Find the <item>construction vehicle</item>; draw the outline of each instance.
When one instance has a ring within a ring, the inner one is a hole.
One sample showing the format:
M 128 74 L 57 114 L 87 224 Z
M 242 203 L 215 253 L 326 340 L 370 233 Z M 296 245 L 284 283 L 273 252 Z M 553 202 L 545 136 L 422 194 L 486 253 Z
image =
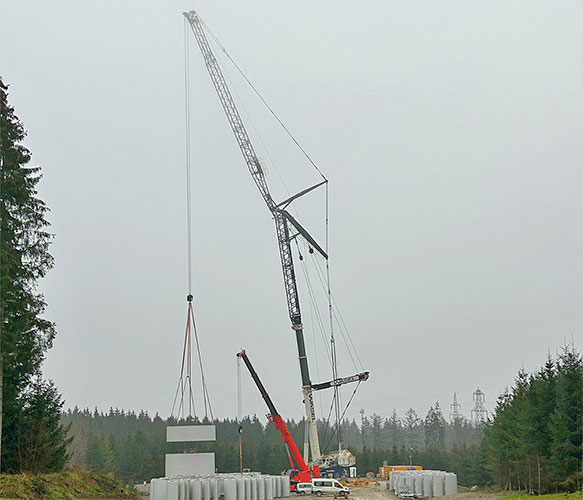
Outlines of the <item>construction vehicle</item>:
M 315 409 L 312 391 L 330 388 L 334 390 L 338 428 L 340 423 L 338 388 L 344 384 L 355 382 L 359 383 L 368 379 L 370 372 L 363 372 L 347 377 L 339 377 L 336 366 L 336 346 L 332 335 L 331 342 L 333 380 L 324 383 L 312 384 L 309 371 L 299 299 L 292 252 L 292 241 L 302 240 L 308 245 L 310 254 L 316 252 L 328 263 L 328 254 L 291 213 L 287 209 L 294 201 L 318 188 L 327 184 L 328 180 L 318 171 L 322 177 L 322 181 L 295 194 L 279 203 L 274 200 L 269 190 L 263 165 L 256 152 L 245 127 L 217 59 L 212 50 L 205 32 L 205 24 L 195 10 L 183 13 L 191 28 L 202 55 L 211 80 L 242 154 L 247 167 L 271 214 L 275 223 L 289 317 L 296 339 L 307 425 L 307 435 L 304 445 L 304 462 L 308 462 L 308 447 L 311 454 L 312 464 L 338 465 L 338 459 L 351 453 L 341 449 L 340 438 L 338 444 L 338 451 L 326 457 L 322 456 L 319 443 Z M 346 465 L 353 465 L 355 460 L 349 460 Z M 331 302 L 330 290 L 327 291 Z
M 310 483 L 313 477 L 319 477 L 319 466 L 313 465 L 311 470 L 306 464 L 293 439 L 282 417 L 278 412 L 255 370 L 254 369 L 244 349 L 242 349 L 236 356 L 244 361 L 256 385 L 270 412 L 267 415 L 268 420 L 278 429 L 284 442 L 291 468 L 290 475 L 290 491 L 295 491 L 297 483 Z

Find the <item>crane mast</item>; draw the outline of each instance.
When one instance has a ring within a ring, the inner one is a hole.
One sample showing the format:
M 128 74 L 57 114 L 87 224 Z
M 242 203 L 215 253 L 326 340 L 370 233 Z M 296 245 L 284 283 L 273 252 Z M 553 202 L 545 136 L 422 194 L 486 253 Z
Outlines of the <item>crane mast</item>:
M 291 247 L 290 225 L 295 231 L 294 235 L 300 235 L 325 258 L 329 258 L 326 253 L 300 224 L 284 208 L 295 199 L 318 187 L 321 183 L 298 194 L 278 205 L 273 199 L 268 188 L 264 172 L 216 58 L 213 53 L 203 28 L 201 19 L 194 10 L 184 14 L 192 29 L 212 82 L 251 175 L 273 217 L 275 224 L 289 315 L 296 339 L 302 383 L 302 389 L 307 420 L 312 462 L 318 463 L 321 457 L 311 383 L 305 345 L 302 320 Z

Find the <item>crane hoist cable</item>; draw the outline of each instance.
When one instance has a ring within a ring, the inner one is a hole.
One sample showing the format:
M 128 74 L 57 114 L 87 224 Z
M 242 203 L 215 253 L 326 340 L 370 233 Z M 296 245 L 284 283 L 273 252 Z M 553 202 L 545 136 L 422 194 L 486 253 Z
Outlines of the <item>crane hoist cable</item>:
M 340 425 L 358 389 L 361 382 L 359 381 L 355 387 L 343 412 L 340 417 Z M 327 447 L 333 438 L 336 431 L 334 431 L 326 444 L 323 449 L 327 449 Z
M 298 141 L 263 97 L 257 89 L 247 77 L 239 66 L 227 51 L 225 47 L 221 44 L 220 40 L 216 37 L 212 31 L 201 18 L 199 18 L 201 23 L 222 52 L 223 52 L 236 69 L 244 79 L 253 91 L 274 117 L 278 123 L 283 129 L 317 172 L 318 172 L 323 179 L 327 181 L 327 179 L 309 155 L 303 148 Z
M 238 435 L 239 453 L 239 457 L 240 473 L 243 474 L 243 457 L 242 434 L 243 429 L 242 426 L 242 402 L 241 371 L 241 358 L 237 356 L 237 385 L 238 407 Z
M 187 318 L 182 357 L 180 375 L 172 409 L 171 415 L 182 419 L 186 410 L 185 395 L 187 399 L 188 409 L 188 417 L 196 416 L 196 409 L 192 386 L 192 338 L 194 337 L 200 373 L 205 418 L 212 421 L 214 418 L 205 376 L 198 332 L 193 307 L 192 235 L 192 205 L 191 182 L 191 160 L 190 95 L 190 58 L 188 38 L 188 23 L 185 18 L 184 24 L 185 90 L 185 153 L 186 175 L 186 209 L 187 231 L 187 279 L 188 283 L 187 306 Z

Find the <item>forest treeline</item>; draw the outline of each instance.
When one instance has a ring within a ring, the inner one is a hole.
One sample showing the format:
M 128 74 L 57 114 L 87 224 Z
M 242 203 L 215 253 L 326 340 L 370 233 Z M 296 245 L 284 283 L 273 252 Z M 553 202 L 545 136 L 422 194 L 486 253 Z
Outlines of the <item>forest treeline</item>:
M 342 443 L 355 453 L 359 472 L 377 471 L 384 460 L 401 463 L 409 463 L 411 448 L 413 461 L 427 467 L 456 469 L 461 471 L 460 482 L 475 484 L 487 481 L 478 463 L 471 457 L 478 452 L 483 430 L 462 419 L 449 425 L 444 418 L 437 402 L 429 411 L 425 419 L 419 418 L 412 408 L 402 419 L 394 411 L 389 419 L 375 414 L 362 420 L 359 426 L 355 420 L 345 420 L 341 427 Z M 189 419 L 178 422 L 174 418 L 162 419 L 157 415 L 152 418 L 145 412 L 135 413 L 112 408 L 106 413 L 75 408 L 65 413 L 62 419 L 63 426 L 69 426 L 74 439 L 70 449 L 72 466 L 104 472 L 113 472 L 123 479 L 139 481 L 164 475 L 164 453 L 190 451 L 190 446 L 165 442 L 166 426 L 184 423 L 210 423 L 205 420 Z M 280 434 L 274 426 L 254 415 L 242 419 L 243 453 L 244 467 L 276 475 L 289 465 Z M 215 420 L 217 441 L 213 443 L 199 443 L 194 447 L 194 451 L 215 451 L 216 465 L 219 471 L 235 471 L 239 469 L 238 439 L 239 423 L 234 419 Z M 336 432 L 325 421 L 318 421 L 322 444 L 330 451 L 337 446 Z M 295 441 L 301 449 L 305 425 L 303 420 L 287 420 L 288 427 Z
M 385 460 L 392 464 L 408 464 L 409 460 L 428 469 L 442 469 L 457 473 L 460 485 L 498 485 L 504 489 L 525 490 L 532 493 L 580 489 L 582 484 L 581 457 L 583 375 L 581 354 L 571 345 L 567 345 L 556 358 L 549 357 L 543 368 L 531 374 L 520 370 L 512 387 L 499 397 L 493 419 L 476 426 L 462 417 L 451 422 L 447 422 L 437 401 L 422 419 L 412 408 L 400 417 L 394 410 L 390 416 L 373 415 L 362 418 L 360 422 L 344 419 L 340 431 L 343 444 L 356 454 L 358 473 L 376 472 Z M 103 472 L 113 472 L 123 479 L 139 481 L 164 475 L 164 453 L 186 451 L 183 445 L 165 442 L 165 426 L 183 423 L 199 423 L 198 418 L 179 422 L 172 418 L 150 417 L 144 410 L 138 413 L 111 408 L 108 412 L 76 408 L 63 414 L 62 424 L 70 429 L 74 439 L 69 449 L 71 465 Z M 287 464 L 287 456 L 278 431 L 258 416 L 242 419 L 244 467 L 268 473 L 278 474 Z M 215 420 L 217 443 L 200 443 L 194 451 L 215 451 L 218 471 L 235 471 L 239 469 L 238 446 L 238 421 L 229 419 Z M 329 451 L 337 445 L 337 434 L 325 421 L 319 421 L 319 430 L 322 443 Z M 286 422 L 297 445 L 303 443 L 304 419 Z
M 500 396 L 492 419 L 478 426 L 461 417 L 451 422 L 447 422 L 437 401 L 422 419 L 412 408 L 400 417 L 394 410 L 388 417 L 374 414 L 359 421 L 344 419 L 340 431 L 343 444 L 356 454 L 358 473 L 376 472 L 385 459 L 391 464 L 409 464 L 409 459 L 427 469 L 442 469 L 457 473 L 460 484 L 469 486 L 498 484 L 502 489 L 514 489 L 537 493 L 581 488 L 582 385 L 583 377 L 581 354 L 570 344 L 555 358 L 549 357 L 543 368 L 531 374 L 520 369 L 513 386 Z M 144 410 L 138 413 L 111 408 L 108 412 L 74 409 L 62 414 L 62 425 L 69 428 L 74 439 L 69 449 L 71 466 L 105 472 L 113 472 L 123 479 L 139 481 L 164 476 L 164 454 L 185 451 L 183 445 L 165 442 L 165 426 L 183 423 L 199 423 L 198 418 L 179 422 L 172 418 L 150 417 Z M 256 416 L 243 418 L 243 467 L 277 475 L 287 464 L 287 456 L 278 431 L 274 427 Z M 215 451 L 218 471 L 234 471 L 239 469 L 238 440 L 239 422 L 230 419 L 216 420 L 217 442 L 197 444 L 195 451 Z M 330 450 L 337 446 L 337 434 L 325 421 L 319 421 L 321 444 Z M 287 421 L 287 425 L 296 443 L 303 443 L 304 419 Z
M 493 421 L 488 426 L 483 446 L 487 457 L 485 465 L 492 475 L 492 479 L 503 488 L 523 490 L 533 494 L 559 490 L 579 490 L 583 487 L 582 456 L 582 437 L 583 373 L 581 353 L 572 345 L 567 345 L 555 360 L 549 355 L 544 367 L 530 375 L 523 369 L 519 371 L 512 389 L 508 390 L 498 398 Z

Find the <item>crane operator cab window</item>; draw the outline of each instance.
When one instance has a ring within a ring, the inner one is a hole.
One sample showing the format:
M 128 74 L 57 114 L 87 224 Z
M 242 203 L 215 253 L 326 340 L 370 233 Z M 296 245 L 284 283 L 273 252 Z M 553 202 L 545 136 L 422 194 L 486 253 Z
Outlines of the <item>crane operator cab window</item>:
M 342 497 L 349 497 L 349 488 L 343 485 L 338 481 L 334 479 L 323 479 L 319 478 L 312 480 L 312 487 L 313 493 L 319 496 L 326 494 L 333 494 L 335 498 L 339 496 Z

